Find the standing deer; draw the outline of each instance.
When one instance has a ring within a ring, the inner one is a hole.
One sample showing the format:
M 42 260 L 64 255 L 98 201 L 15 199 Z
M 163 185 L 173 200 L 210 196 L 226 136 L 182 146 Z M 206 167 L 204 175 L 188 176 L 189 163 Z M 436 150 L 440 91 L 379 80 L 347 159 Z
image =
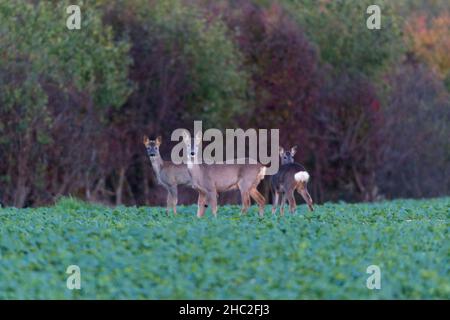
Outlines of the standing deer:
M 285 152 L 283 148 L 280 148 L 281 165 L 278 173 L 272 176 L 271 181 L 271 185 L 273 193 L 273 199 L 272 214 L 275 214 L 277 209 L 279 199 L 281 193 L 281 201 L 280 214 L 284 216 L 284 207 L 286 200 L 289 202 L 289 211 L 294 214 L 296 206 L 294 191 L 297 191 L 303 198 L 306 202 L 310 211 L 314 211 L 312 199 L 307 190 L 307 184 L 310 176 L 303 166 L 294 162 L 294 156 L 298 147 L 295 146 L 289 150 Z
M 181 164 L 175 164 L 169 161 L 162 160 L 159 150 L 162 140 L 159 135 L 155 140 L 151 140 L 146 136 L 144 136 L 143 142 L 145 146 L 158 182 L 161 185 L 167 190 L 167 214 L 169 214 L 170 206 L 173 210 L 174 215 L 176 215 L 176 207 L 178 199 L 177 186 L 180 185 L 191 185 L 191 180 L 190 175 L 185 165 Z
M 187 167 L 192 179 L 192 186 L 199 192 L 197 217 L 202 217 L 208 204 L 210 205 L 213 215 L 217 217 L 217 201 L 218 193 L 235 189 L 239 189 L 241 196 L 242 206 L 241 213 L 245 214 L 251 204 L 250 196 L 256 201 L 259 207 L 259 214 L 262 218 L 264 212 L 265 198 L 258 192 L 257 187 L 260 182 L 265 176 L 266 167 L 261 164 L 209 164 L 199 163 L 198 151 L 201 140 L 201 135 L 200 131 L 192 140 L 188 132 L 184 132 L 183 139 L 186 145 L 188 152 L 188 156 Z

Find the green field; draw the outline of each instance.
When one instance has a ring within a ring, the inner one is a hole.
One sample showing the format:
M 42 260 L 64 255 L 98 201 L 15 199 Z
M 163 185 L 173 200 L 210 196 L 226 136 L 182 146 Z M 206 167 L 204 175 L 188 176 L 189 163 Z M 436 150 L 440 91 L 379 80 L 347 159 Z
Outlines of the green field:
M 326 204 L 317 207 L 315 212 L 309 213 L 304 205 L 299 206 L 295 215 L 287 215 L 283 218 L 271 216 L 268 205 L 264 219 L 258 218 L 255 206 L 247 216 L 239 216 L 239 206 L 220 207 L 218 219 L 211 218 L 210 211 L 204 219 L 195 218 L 196 206 L 180 206 L 178 216 L 167 217 L 163 208 L 141 207 L 125 207 L 109 208 L 87 204 L 70 199 L 62 199 L 53 207 L 33 209 L 0 208 L 0 299 L 89 299 L 288 299 L 385 299 L 450 298 L 450 243 L 449 239 L 450 197 L 430 200 L 401 200 L 371 204 Z M 81 290 L 69 290 L 66 286 L 66 267 L 77 264 L 81 270 Z M 368 265 L 378 265 L 381 269 L 381 290 L 369 290 L 366 286 Z

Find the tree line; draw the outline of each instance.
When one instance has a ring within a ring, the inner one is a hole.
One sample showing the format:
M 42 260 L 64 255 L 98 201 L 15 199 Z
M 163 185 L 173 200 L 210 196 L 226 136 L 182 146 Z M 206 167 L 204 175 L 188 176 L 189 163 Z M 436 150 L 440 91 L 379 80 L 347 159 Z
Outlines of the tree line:
M 166 160 L 170 154 L 170 132 L 179 127 L 190 128 L 195 120 L 201 120 L 208 126 L 218 128 L 280 128 L 280 142 L 285 148 L 298 144 L 297 160 L 305 165 L 311 173 L 310 191 L 316 201 L 368 201 L 399 197 L 431 197 L 449 194 L 450 188 L 450 105 L 449 10 L 445 1 L 409 1 L 245 0 L 180 0 L 80 1 L 82 20 L 80 30 L 67 30 L 65 23 L 68 1 L 0 1 L 0 202 L 17 207 L 46 205 L 65 195 L 111 204 L 164 205 L 164 195 L 157 184 L 142 143 L 142 134 L 163 135 L 162 154 Z M 374 2 L 382 8 L 381 30 L 367 30 L 366 25 L 366 8 Z M 180 203 L 194 202 L 195 193 L 187 189 L 180 192 Z M 240 195 L 231 193 L 221 201 L 234 202 Z

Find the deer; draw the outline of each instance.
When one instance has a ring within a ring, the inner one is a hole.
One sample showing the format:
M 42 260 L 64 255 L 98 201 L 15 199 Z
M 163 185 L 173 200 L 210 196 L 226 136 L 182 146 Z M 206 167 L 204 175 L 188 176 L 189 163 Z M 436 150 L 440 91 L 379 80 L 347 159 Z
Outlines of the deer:
M 284 206 L 287 200 L 289 204 L 289 210 L 292 215 L 296 209 L 296 203 L 294 194 L 294 190 L 298 192 L 306 202 L 310 211 L 314 211 L 313 202 L 307 188 L 307 184 L 310 178 L 310 175 L 302 165 L 294 161 L 294 156 L 297 151 L 297 146 L 293 146 L 290 150 L 286 151 L 280 146 L 279 153 L 281 160 L 281 165 L 278 172 L 271 177 L 271 186 L 273 194 L 273 199 L 272 214 L 276 214 L 278 204 L 281 193 L 280 215 L 284 216 Z
M 183 139 L 187 149 L 187 167 L 191 176 L 193 188 L 197 190 L 198 194 L 198 204 L 197 217 L 200 218 L 204 216 L 205 210 L 210 204 L 214 217 L 217 217 L 217 203 L 218 193 L 238 189 L 240 192 L 242 204 L 241 214 L 246 214 L 251 204 L 250 196 L 259 205 L 259 216 L 263 218 L 264 212 L 265 198 L 256 188 L 265 175 L 266 167 L 259 163 L 252 164 L 248 163 L 242 164 L 227 163 L 221 164 L 215 163 L 209 164 L 199 163 L 199 145 L 202 139 L 200 131 L 192 140 L 189 133 L 185 131 L 183 135 Z
M 175 164 L 169 161 L 164 161 L 161 157 L 159 149 L 162 142 L 161 136 L 158 136 L 155 140 L 151 140 L 146 136 L 144 136 L 143 140 L 148 156 L 150 160 L 158 182 L 161 185 L 167 190 L 167 204 L 166 211 L 168 215 L 171 207 L 175 216 L 177 213 L 176 205 L 177 207 L 178 198 L 177 185 L 191 185 L 191 178 L 185 164 Z

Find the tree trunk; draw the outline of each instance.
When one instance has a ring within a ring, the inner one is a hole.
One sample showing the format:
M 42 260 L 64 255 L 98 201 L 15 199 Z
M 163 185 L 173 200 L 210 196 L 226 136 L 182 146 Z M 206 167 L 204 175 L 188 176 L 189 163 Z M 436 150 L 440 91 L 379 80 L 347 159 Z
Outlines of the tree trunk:
M 122 167 L 119 172 L 119 180 L 118 185 L 116 189 L 116 205 L 120 205 L 122 204 L 123 186 L 124 188 L 125 178 L 125 169 L 126 168 Z

